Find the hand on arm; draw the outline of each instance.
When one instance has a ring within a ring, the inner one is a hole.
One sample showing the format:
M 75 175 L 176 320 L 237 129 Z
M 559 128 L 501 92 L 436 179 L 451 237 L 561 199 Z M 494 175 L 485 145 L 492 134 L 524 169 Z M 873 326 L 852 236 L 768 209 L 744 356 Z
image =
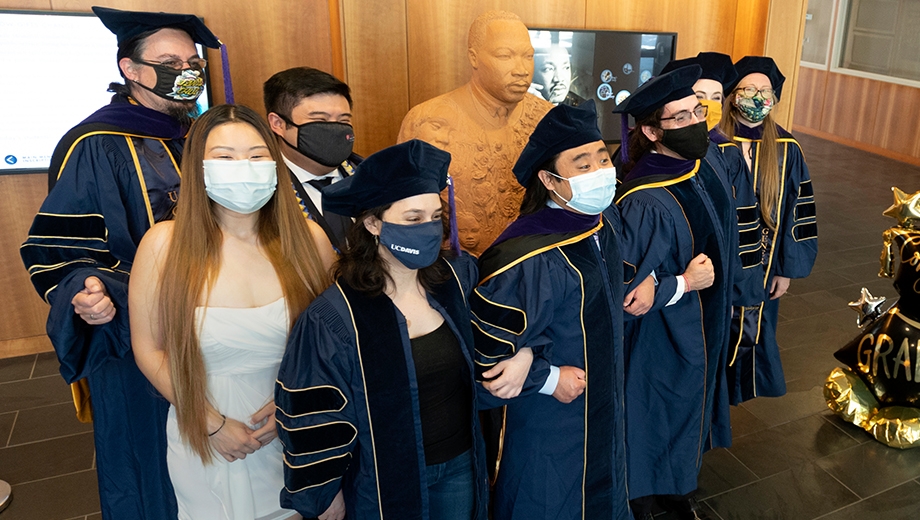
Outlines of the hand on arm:
M 685 292 L 702 290 L 711 286 L 714 281 L 714 269 L 711 261 L 707 255 L 701 253 L 691 260 L 685 271 L 682 275 L 686 283 Z
M 274 400 L 272 400 L 251 416 L 251 425 L 255 425 L 267 420 L 263 426 L 252 432 L 252 436 L 259 442 L 261 446 L 265 446 L 278 437 L 277 426 L 274 418 L 274 414 L 276 409 Z
M 526 381 L 533 359 L 533 354 L 531 348 L 521 348 L 515 355 L 498 363 L 489 370 L 483 373 L 483 377 L 492 380 L 483 382 L 483 386 L 494 396 L 504 399 L 511 399 L 519 395 Z
M 84 289 L 76 294 L 71 302 L 74 307 L 74 312 L 78 315 L 87 323 L 91 325 L 100 325 L 112 321 L 116 312 L 116 308 L 107 293 L 104 285 L 98 277 L 91 276 L 86 278 L 84 285 Z
M 583 369 L 572 366 L 560 366 L 559 380 L 553 395 L 557 400 L 565 404 L 571 403 L 575 399 L 583 393 L 586 387 L 586 375 Z
M 345 517 L 345 507 L 343 495 L 341 490 L 339 490 L 329 507 L 325 512 L 318 516 L 318 520 L 343 520 Z
M 640 316 L 645 314 L 651 308 L 654 303 L 655 291 L 655 285 L 654 278 L 650 275 L 638 286 L 626 296 L 624 303 L 624 311 L 635 316 Z
M 772 280 L 770 288 L 770 299 L 778 299 L 786 293 L 790 285 L 791 279 L 786 277 L 775 275 Z
M 208 415 L 208 429 L 210 433 L 209 440 L 214 449 L 230 463 L 238 459 L 245 459 L 246 455 L 253 453 L 263 445 L 255 438 L 253 430 L 241 422 L 229 417 L 225 418 L 215 410 L 211 409 Z

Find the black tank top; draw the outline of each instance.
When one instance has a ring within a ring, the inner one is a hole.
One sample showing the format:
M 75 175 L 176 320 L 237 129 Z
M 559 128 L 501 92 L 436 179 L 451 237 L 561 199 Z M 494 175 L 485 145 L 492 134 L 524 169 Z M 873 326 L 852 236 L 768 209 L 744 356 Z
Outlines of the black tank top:
M 460 455 L 472 447 L 472 405 L 471 378 L 467 364 L 460 349 L 460 344 L 445 321 L 435 330 L 427 334 L 410 340 L 416 370 L 424 449 L 426 465 L 442 464 Z

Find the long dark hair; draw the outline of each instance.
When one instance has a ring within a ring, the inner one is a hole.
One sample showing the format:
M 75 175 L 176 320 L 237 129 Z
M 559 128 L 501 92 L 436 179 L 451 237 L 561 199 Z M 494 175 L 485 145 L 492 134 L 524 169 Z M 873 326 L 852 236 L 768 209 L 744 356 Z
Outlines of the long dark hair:
M 650 140 L 642 130 L 642 126 L 648 126 L 660 130 L 661 118 L 664 112 L 664 107 L 662 106 L 650 115 L 640 119 L 636 120 L 635 128 L 629 133 L 627 142 L 629 161 L 623 166 L 624 174 L 628 174 L 635 166 L 639 160 L 648 153 L 655 149 L 656 143 Z
M 543 209 L 546 205 L 550 198 L 549 192 L 539 177 L 539 171 L 544 170 L 557 175 L 556 164 L 560 154 L 557 154 L 550 159 L 538 168 L 536 173 L 534 173 L 526 189 L 520 208 L 520 215 L 526 215 L 535 213 Z
M 383 293 L 388 281 L 392 282 L 385 260 L 380 256 L 377 238 L 368 231 L 364 224 L 364 220 L 371 215 L 381 221 L 384 213 L 393 205 L 388 204 L 365 211 L 358 215 L 346 236 L 347 246 L 334 266 L 333 273 L 334 279 L 342 278 L 350 287 L 372 297 Z M 418 270 L 418 279 L 424 289 L 430 293 L 438 285 L 447 280 L 449 274 L 442 261 L 437 261 L 430 266 Z M 446 211 L 442 211 L 442 221 L 443 229 L 442 236 L 449 235 Z M 442 247 L 438 258 L 450 258 L 453 252 Z

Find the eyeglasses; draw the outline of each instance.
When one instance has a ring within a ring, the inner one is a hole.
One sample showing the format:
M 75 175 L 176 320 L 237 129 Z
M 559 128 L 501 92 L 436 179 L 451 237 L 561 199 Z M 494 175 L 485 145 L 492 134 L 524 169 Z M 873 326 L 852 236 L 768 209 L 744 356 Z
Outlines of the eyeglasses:
M 692 111 L 684 110 L 676 113 L 674 116 L 666 118 L 661 118 L 660 121 L 673 120 L 678 124 L 681 125 L 691 122 L 694 114 L 699 122 L 705 119 L 708 113 L 708 107 L 699 103 Z
M 157 62 L 137 61 L 139 63 L 150 66 L 161 66 L 175 70 L 182 70 L 184 65 L 188 64 L 189 68 L 197 71 L 201 71 L 205 69 L 207 65 L 207 60 L 199 57 L 193 57 L 186 60 L 172 59 L 161 62 Z
M 757 89 L 756 87 L 750 86 L 749 87 L 739 88 L 735 89 L 736 92 L 740 91 L 748 98 L 752 98 L 759 94 L 765 99 L 773 99 L 774 94 L 774 90 L 770 88 Z

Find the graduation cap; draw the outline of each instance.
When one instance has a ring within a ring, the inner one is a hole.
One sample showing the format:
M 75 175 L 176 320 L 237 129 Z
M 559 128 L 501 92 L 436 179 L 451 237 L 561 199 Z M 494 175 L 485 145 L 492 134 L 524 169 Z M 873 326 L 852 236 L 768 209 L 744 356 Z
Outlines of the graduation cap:
M 192 14 L 178 14 L 159 12 L 126 11 L 97 6 L 93 6 L 92 10 L 107 28 L 116 35 L 119 47 L 134 38 L 144 33 L 165 28 L 174 28 L 182 30 L 189 34 L 194 42 L 213 49 L 220 49 L 224 86 L 225 102 L 232 105 L 235 100 L 234 96 L 227 49 L 199 18 Z
M 217 38 L 195 14 L 176 14 L 160 12 L 145 12 L 120 10 L 97 6 L 93 6 L 92 10 L 107 28 L 116 35 L 119 46 L 143 33 L 164 28 L 174 28 L 183 30 L 188 33 L 195 42 L 210 48 L 218 49 L 221 45 Z
M 697 56 L 680 60 L 674 60 L 670 62 L 662 69 L 661 74 L 667 73 L 682 67 L 693 65 L 700 65 L 702 72 L 699 79 L 709 79 L 720 83 L 723 87 L 723 93 L 727 85 L 735 83 L 738 79 L 738 74 L 732 61 L 730 56 L 721 53 L 713 52 L 701 52 Z
M 614 109 L 613 113 L 627 113 L 634 116 L 638 120 L 647 117 L 663 106 L 670 102 L 691 96 L 695 96 L 693 86 L 700 77 L 702 72 L 701 66 L 695 64 L 675 69 L 670 72 L 662 74 L 647 81 L 623 101 Z
M 527 187 L 532 177 L 540 167 L 556 155 L 564 151 L 593 142 L 602 140 L 603 138 L 597 126 L 597 116 L 594 99 L 590 99 L 575 107 L 560 104 L 551 109 L 538 124 L 531 135 L 528 142 L 513 168 L 513 172 L 522 186 Z
M 734 91 L 741 79 L 750 74 L 757 73 L 762 73 L 768 77 L 772 86 L 776 100 L 780 101 L 782 88 L 785 78 L 778 68 L 775 62 L 771 57 L 755 56 L 746 56 L 738 61 L 735 66 L 738 76 L 736 80 L 730 85 L 726 85 L 725 92 Z
M 456 253 L 460 253 L 453 185 L 448 173 L 451 155 L 417 138 L 403 143 L 383 149 L 369 156 L 357 166 L 355 174 L 322 189 L 323 209 L 345 216 L 356 217 L 364 211 L 389 204 L 412 196 L 429 193 L 439 194 L 444 188 L 448 187 L 450 234 L 451 249 Z
M 371 155 L 358 165 L 355 174 L 328 186 L 322 190 L 322 201 L 324 210 L 328 210 L 342 215 L 355 217 L 364 211 L 395 202 L 402 199 L 425 193 L 439 193 L 446 187 L 448 167 L 451 159 L 450 154 L 420 140 L 415 139 L 386 148 Z

